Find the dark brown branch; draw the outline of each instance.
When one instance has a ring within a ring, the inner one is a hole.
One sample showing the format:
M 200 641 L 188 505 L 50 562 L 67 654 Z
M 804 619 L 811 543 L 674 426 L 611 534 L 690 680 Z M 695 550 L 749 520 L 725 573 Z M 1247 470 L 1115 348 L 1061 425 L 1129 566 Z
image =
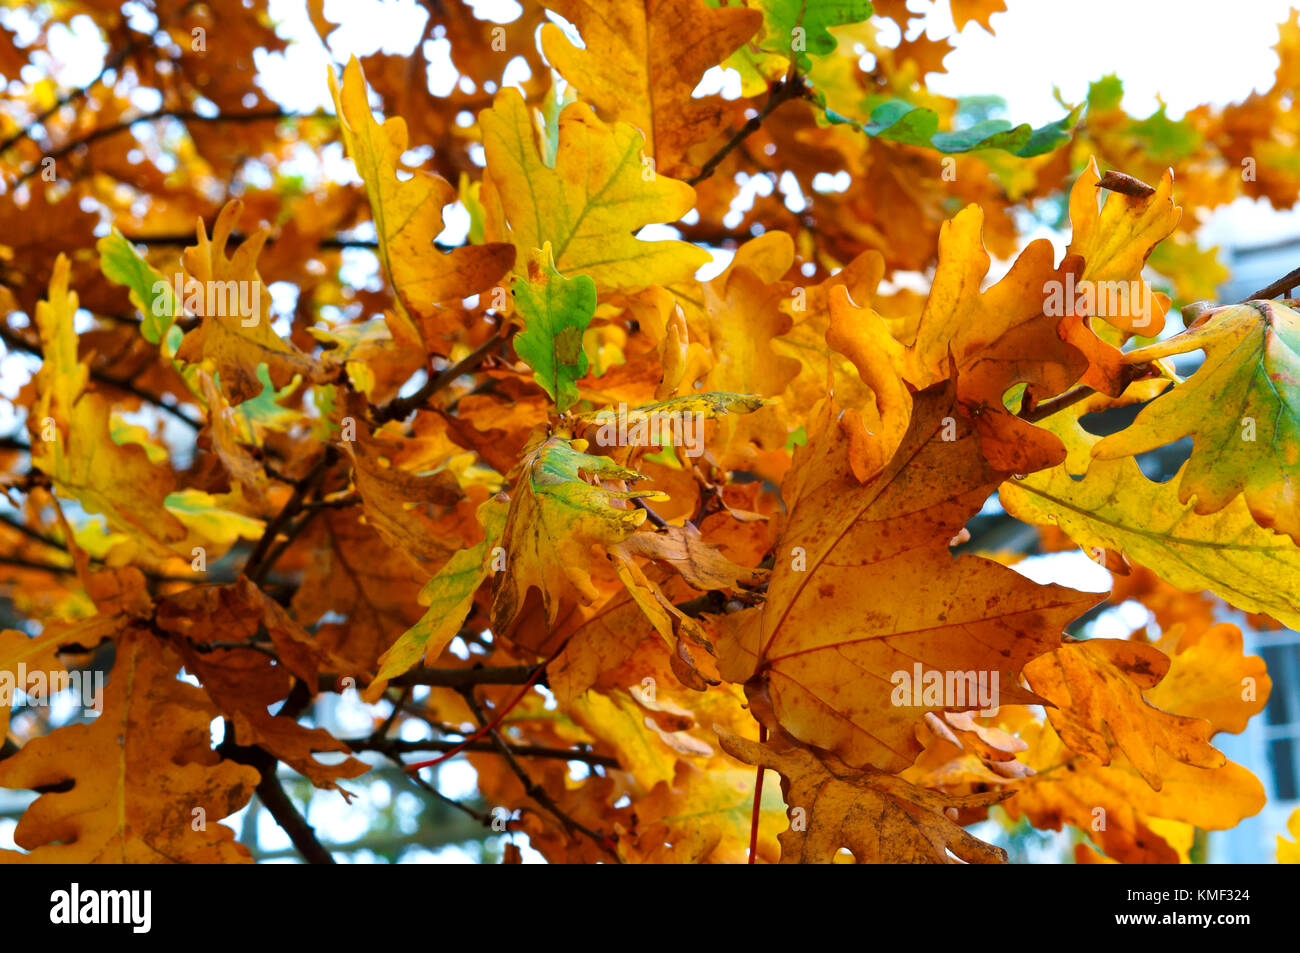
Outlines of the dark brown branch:
M 1061 395 L 1041 402 L 1031 408 L 1026 408 L 1018 415 L 1021 419 L 1032 423 L 1046 418 L 1096 393 L 1094 389 L 1085 385 L 1076 388 Z M 1135 381 L 1161 376 L 1158 367 L 1149 363 L 1139 363 L 1125 366 L 1123 370 L 1122 390 Z
M 125 131 L 138 123 L 170 118 L 185 122 L 242 123 L 308 118 L 335 119 L 333 115 L 325 113 L 300 114 L 279 109 L 230 114 L 204 115 L 191 110 L 175 109 L 160 109 L 96 129 L 49 152 L 41 159 L 60 159 L 81 147 Z M 16 184 L 21 184 L 37 172 L 41 165 L 38 161 L 18 178 Z
M 669 524 L 641 498 L 632 498 L 632 503 L 639 508 L 645 511 L 651 523 L 660 529 L 667 529 Z
M 123 391 L 165 412 L 196 430 L 200 429 L 202 424 L 189 417 L 178 408 L 167 404 L 159 397 L 141 389 L 130 381 L 116 378 L 96 369 L 90 369 L 90 378 L 98 383 Z M 44 359 L 43 351 L 39 346 L 26 340 L 2 323 L 0 323 L 0 338 L 10 349 L 22 351 Z
M 312 500 L 303 504 L 303 510 L 343 509 L 362 504 L 361 497 L 355 494 L 351 494 L 346 496 L 337 498 Z
M 191 233 L 169 233 L 153 235 L 132 235 L 124 236 L 132 243 L 151 247 L 158 246 L 189 246 L 195 244 L 195 235 Z M 356 239 L 335 236 L 322 239 L 317 243 L 317 248 L 330 249 L 357 248 L 373 250 L 378 248 L 378 241 L 371 239 Z M 241 233 L 232 233 L 229 239 L 232 244 L 242 243 L 247 237 Z M 449 245 L 435 242 L 434 247 L 443 252 L 450 251 L 459 246 Z M 278 240 L 278 236 L 271 236 L 266 239 L 265 245 L 272 245 Z
M 305 502 L 301 508 L 305 511 L 300 519 L 290 525 L 284 532 L 283 537 L 267 555 L 259 573 L 259 578 L 264 578 L 275 566 L 284 554 L 306 527 L 320 511 L 319 509 L 308 509 Z
M 513 329 L 493 336 L 460 361 L 435 376 L 431 376 L 422 387 L 407 397 L 395 399 L 375 411 L 375 420 L 380 423 L 403 419 L 423 405 L 428 398 L 463 375 L 471 372 L 481 365 L 494 350 L 504 346 Z
M 217 750 L 224 757 L 237 763 L 253 766 L 259 773 L 260 779 L 256 793 L 278 824 L 288 835 L 297 850 L 310 864 L 335 864 L 331 853 L 323 847 L 311 826 L 299 812 L 284 790 L 276 773 L 279 761 L 276 756 L 257 746 L 243 746 L 235 743 L 233 728 L 228 718 L 225 723 L 225 738 Z M 313 695 L 306 683 L 296 680 L 277 715 L 296 720 L 311 703 Z
M 335 864 L 334 858 L 322 845 L 316 835 L 314 829 L 299 812 L 285 791 L 276 774 L 277 758 L 258 747 L 245 747 L 224 744 L 218 749 L 231 760 L 252 766 L 259 771 L 261 778 L 256 790 L 258 797 L 279 825 L 288 835 L 295 847 L 306 861 L 313 864 Z
M 76 575 L 76 569 L 74 565 L 61 566 L 15 556 L 0 556 L 0 565 L 46 572 L 61 575 Z
M 590 839 L 611 855 L 615 862 L 622 863 L 609 838 L 589 828 L 566 813 L 542 786 L 536 783 L 515 757 L 509 745 L 496 728 L 489 728 L 487 733 L 523 787 L 526 794 L 556 818 L 570 833 L 577 831 Z M 480 725 L 486 726 L 490 724 L 476 698 L 472 688 L 466 688 L 461 693 Z M 466 750 L 472 742 L 460 742 L 461 750 Z
M 690 185 L 694 185 L 710 177 L 725 158 L 738 147 L 751 135 L 758 130 L 769 115 L 785 101 L 806 97 L 808 90 L 801 76 L 794 74 L 779 81 L 771 88 L 767 101 L 757 114 L 749 119 L 701 168 L 700 172 L 686 180 Z
M 1090 396 L 1096 392 L 1093 388 L 1086 386 L 1081 386 L 1058 396 L 1039 403 L 1031 409 L 1026 410 L 1019 414 L 1021 419 L 1030 422 L 1036 422 L 1052 415 Z
M 443 740 L 431 740 L 409 741 L 387 738 L 342 739 L 354 751 L 371 750 L 396 753 L 412 753 L 432 751 L 445 752 L 453 749 L 480 752 L 497 753 L 501 750 L 494 741 L 479 740 L 466 743 Z M 619 761 L 615 758 L 581 750 L 553 748 L 535 745 L 508 745 L 510 752 L 517 756 L 581 762 L 613 768 L 619 768 Z
M 1290 297 L 1290 292 L 1300 284 L 1300 267 L 1280 278 L 1238 302 L 1239 304 L 1252 300 L 1268 300 L 1279 296 Z
M 306 498 L 323 480 L 328 470 L 339 459 L 336 447 L 328 446 L 323 456 L 307 474 L 295 483 L 291 497 L 280 511 L 267 525 L 261 537 L 246 561 L 243 574 L 255 583 L 261 582 L 272 563 L 267 557 L 278 535 L 283 531 L 287 531 L 293 518 L 301 511 Z M 287 539 L 292 540 L 295 534 L 289 534 Z M 282 547 L 276 555 L 284 552 Z
M 77 573 L 75 566 L 71 564 L 65 566 L 16 556 L 0 556 L 0 565 L 8 565 L 61 575 L 69 575 Z M 0 523 L 23 534 L 33 540 L 64 554 L 68 552 L 67 548 L 60 540 L 46 535 L 4 514 L 0 514 Z M 141 570 L 146 578 L 154 582 L 171 582 L 190 583 L 213 580 L 210 576 L 199 576 L 187 577 L 155 573 L 145 570 Z M 90 563 L 103 566 L 103 560 L 91 557 Z
M 536 666 L 523 666 L 493 667 L 488 666 L 457 669 L 438 669 L 416 668 L 390 680 L 389 684 L 394 687 L 417 686 L 445 687 L 458 688 L 482 684 L 489 685 L 526 685 L 536 672 Z M 337 691 L 338 678 L 333 675 L 321 674 L 319 681 L 319 690 L 325 692 Z M 545 685 L 544 674 L 535 683 Z

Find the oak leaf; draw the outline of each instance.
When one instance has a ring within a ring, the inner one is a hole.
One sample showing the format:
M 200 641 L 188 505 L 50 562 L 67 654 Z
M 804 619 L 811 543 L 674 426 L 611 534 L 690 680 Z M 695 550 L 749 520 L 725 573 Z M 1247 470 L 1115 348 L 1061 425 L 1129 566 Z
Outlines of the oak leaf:
M 1183 763 L 1210 769 L 1226 763 L 1224 757 L 1207 742 L 1214 728 L 1205 720 L 1164 713 L 1144 699 L 1143 692 L 1155 687 L 1169 670 L 1170 659 L 1157 648 L 1132 641 L 1109 639 L 1068 642 L 1050 654 L 1033 659 L 1025 668 L 1025 676 L 1033 690 L 1055 706 L 1046 710 L 1050 721 L 1065 744 L 1103 765 L 1110 764 L 1112 750 L 1122 750 L 1128 760 L 1154 790 L 1162 788 L 1155 755 L 1156 747 Z
M 549 0 L 546 6 L 575 24 L 585 45 L 581 49 L 569 41 L 558 26 L 549 22 L 542 30 L 541 45 L 549 61 L 586 99 L 612 117 L 636 125 L 645 135 L 648 154 L 653 156 L 661 173 L 677 176 L 694 174 L 699 169 L 686 158 L 692 146 L 709 140 L 719 132 L 729 112 L 722 98 L 692 96 L 705 72 L 721 63 L 756 31 L 762 19 L 760 12 L 739 7 L 713 9 L 702 0 L 620 0 L 597 7 L 577 0 Z M 675 40 L 681 35 L 690 34 L 692 42 L 683 48 Z
M 1300 549 L 1291 540 L 1257 526 L 1244 500 L 1236 499 L 1214 514 L 1198 515 L 1193 504 L 1178 501 L 1178 477 L 1164 484 L 1148 481 L 1131 457 L 1112 460 L 1095 459 L 1090 452 L 1100 439 L 1084 430 L 1078 421 L 1085 414 L 1117 405 L 1108 398 L 1094 395 L 1045 419 L 1040 423 L 1065 441 L 1070 455 L 1060 466 L 1005 483 L 998 493 L 1007 511 L 1018 519 L 1038 525 L 1057 526 L 1081 546 L 1106 548 L 1123 553 L 1184 591 L 1207 589 L 1246 611 L 1264 612 L 1292 625 L 1300 624 L 1300 603 L 1293 594 L 1300 590 Z M 1124 403 L 1148 399 L 1168 384 L 1164 380 L 1138 381 L 1126 392 Z
M 30 853 L 0 852 L 7 863 L 249 863 L 248 849 L 235 843 L 232 830 L 215 822 L 244 806 L 259 781 L 256 769 L 221 760 L 210 748 L 210 722 L 217 712 L 200 689 L 177 679 L 181 658 L 145 631 L 129 627 L 117 641 L 115 662 L 106 687 L 103 712 L 90 724 L 66 726 L 28 743 L 18 753 L 0 763 L 0 785 L 13 788 L 34 788 L 71 782 L 71 787 L 42 794 L 24 814 L 14 833 L 15 842 Z M 194 825 L 199 810 L 207 823 Z
M 997 672 L 1003 703 L 1034 700 L 1017 687 L 1020 668 L 1032 658 L 1056 648 L 1064 625 L 1097 598 L 1057 585 L 1041 586 L 994 562 L 973 556 L 952 557 L 948 543 L 982 504 L 998 475 L 984 460 L 976 433 L 958 416 L 951 382 L 918 393 L 911 425 L 894 458 L 865 485 L 859 483 L 849 464 L 846 438 L 832 421 L 796 455 L 796 468 L 782 490 L 791 512 L 781 537 L 761 623 L 720 648 L 723 676 L 733 681 L 761 680 L 768 687 L 778 723 L 800 741 L 830 751 L 849 764 L 899 772 L 921 751 L 913 731 L 929 709 L 971 707 L 890 705 L 893 672 L 912 672 L 915 663 L 937 671 Z M 942 438 L 945 417 L 955 422 L 954 441 Z M 860 674 L 849 681 L 843 677 L 845 664 Z
M 612 129 L 599 121 L 588 106 L 573 102 L 560 112 L 553 164 L 548 164 L 539 152 L 529 108 L 516 89 L 506 89 L 497 95 L 493 107 L 479 115 L 488 166 L 484 201 L 489 211 L 489 237 L 510 240 L 519 251 L 514 273 L 524 275 L 524 263 L 532 250 L 551 243 L 556 270 L 567 276 L 586 275 L 595 281 L 598 291 L 666 284 L 685 279 L 709 259 L 709 253 L 680 241 L 643 241 L 633 234 L 649 223 L 676 220 L 693 205 L 694 191 L 686 184 L 653 171 L 643 163 L 643 136 L 629 124 L 615 123 Z
M 354 56 L 345 68 L 341 87 L 331 68 L 329 81 L 347 151 L 355 163 L 369 199 L 379 241 L 380 255 L 396 293 L 398 313 L 405 321 L 407 333 L 416 341 L 421 341 L 420 320 L 431 317 L 438 302 L 469 296 L 493 287 L 514 262 L 514 250 L 506 244 L 468 245 L 443 254 L 433 244 L 444 228 L 442 208 L 456 200 L 456 189 L 441 176 L 422 170 L 414 170 L 407 179 L 399 178 L 401 157 L 408 147 L 407 123 L 399 116 L 389 117 L 381 127 L 370 111 L 364 72 Z
M 1203 516 L 1219 512 L 1240 494 L 1258 525 L 1287 534 L 1300 546 L 1300 324 L 1300 313 L 1279 302 L 1259 301 L 1205 311 L 1183 334 L 1125 353 L 1124 362 L 1137 365 L 1202 348 L 1206 360 L 1188 380 L 1177 384 L 1142 410 L 1130 426 L 1099 441 L 1092 449 L 1093 456 L 1103 461 L 1138 454 L 1192 435 L 1194 442 L 1192 453 L 1177 481 L 1179 502 L 1186 504 L 1195 496 L 1194 513 Z
M 646 518 L 645 510 L 617 508 L 613 501 L 642 498 L 655 499 L 654 491 L 610 489 L 583 481 L 583 472 L 595 479 L 635 482 L 642 476 L 605 458 L 586 454 L 559 436 L 546 439 L 524 455 L 512 494 L 502 542 L 508 568 L 493 578 L 492 631 L 508 635 L 531 589 L 539 590 L 549 626 L 554 624 L 563 601 L 593 602 L 599 594 L 591 583 L 590 552 L 593 545 L 609 546 L 628 537 Z
M 1007 796 L 1001 792 L 951 796 L 913 786 L 900 778 L 870 769 L 858 772 L 833 758 L 820 758 L 802 747 L 754 743 L 727 732 L 718 733 L 723 749 L 741 761 L 780 772 L 783 796 L 790 810 L 803 810 L 802 825 L 792 824 L 780 837 L 782 863 L 830 863 L 841 848 L 849 850 L 860 863 L 1007 863 L 1006 852 L 974 837 L 944 814 L 948 809 L 992 805 Z

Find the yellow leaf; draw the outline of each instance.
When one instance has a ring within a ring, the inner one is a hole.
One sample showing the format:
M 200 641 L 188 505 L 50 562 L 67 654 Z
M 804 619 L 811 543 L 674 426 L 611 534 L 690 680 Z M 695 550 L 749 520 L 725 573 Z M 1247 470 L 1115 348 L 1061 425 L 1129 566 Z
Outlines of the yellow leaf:
M 549 0 L 545 5 L 575 24 L 585 47 L 574 46 L 555 23 L 547 23 L 542 29 L 542 47 L 549 61 L 585 98 L 611 117 L 633 124 L 645 134 L 648 151 L 656 161 L 660 172 L 672 175 L 692 175 L 699 168 L 685 157 L 693 144 L 708 141 L 720 131 L 728 115 L 727 104 L 719 97 L 696 97 L 692 95 L 705 72 L 721 63 L 754 34 L 762 22 L 761 12 L 740 7 L 712 8 L 702 0 L 613 0 L 598 6 L 576 0 Z M 683 36 L 691 37 L 689 44 L 680 43 Z
M 529 109 L 517 90 L 508 87 L 497 95 L 493 108 L 480 115 L 488 166 L 484 192 L 489 212 L 489 237 L 511 240 L 518 251 L 514 271 L 522 277 L 530 251 L 551 242 L 556 270 L 568 277 L 583 273 L 595 280 L 598 291 L 671 283 L 686 279 L 711 258 L 707 252 L 681 241 L 641 241 L 634 233 L 649 223 L 675 221 L 694 205 L 694 190 L 684 183 L 659 174 L 644 162 L 642 134 L 623 122 L 609 128 L 598 120 L 589 106 L 573 102 L 559 116 L 558 147 L 554 167 L 546 166 L 538 149 Z
M 211 748 L 210 723 L 217 713 L 200 689 L 177 679 L 182 661 L 153 634 L 132 628 L 118 638 L 114 666 L 106 687 L 103 712 L 93 722 L 63 727 L 28 743 L 14 756 L 0 762 L 0 785 L 16 789 L 72 784 L 68 789 L 44 793 L 26 810 L 14 833 L 15 842 L 30 853 L 0 852 L 6 863 L 250 863 L 248 850 L 234 841 L 234 832 L 216 822 L 244 806 L 260 780 L 256 769 L 222 760 Z M 192 823 L 202 816 L 204 825 Z
M 444 228 L 442 209 L 457 200 L 456 189 L 441 176 L 422 170 L 413 170 L 407 179 L 398 178 L 401 157 L 408 147 L 407 123 L 400 117 L 389 117 L 381 126 L 372 115 L 367 98 L 368 89 L 363 70 L 354 56 L 345 68 L 341 88 L 332 68 L 328 77 L 347 151 L 354 161 L 364 183 L 378 235 L 380 258 L 397 294 L 397 308 L 413 341 L 423 341 L 419 320 L 433 316 L 437 303 L 483 292 L 500 280 L 513 263 L 514 249 L 498 242 L 480 246 L 469 245 L 442 254 L 433 244 Z

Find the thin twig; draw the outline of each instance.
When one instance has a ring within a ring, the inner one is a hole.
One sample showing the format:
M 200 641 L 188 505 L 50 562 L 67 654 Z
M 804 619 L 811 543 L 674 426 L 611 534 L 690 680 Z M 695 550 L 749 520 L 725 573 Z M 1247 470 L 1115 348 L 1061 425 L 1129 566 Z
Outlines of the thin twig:
M 291 521 L 301 510 L 306 497 L 324 478 L 328 470 L 339 459 L 336 447 L 328 446 L 323 456 L 303 478 L 295 482 L 291 497 L 277 515 L 268 524 L 245 564 L 243 573 L 256 584 L 263 579 L 271 564 L 267 557 L 277 536 L 288 528 Z M 289 535 L 288 539 L 293 540 L 293 535 Z M 276 555 L 283 553 L 283 548 Z
M 724 159 L 751 135 L 758 130 L 769 115 L 784 102 L 806 96 L 808 90 L 801 76 L 794 74 L 779 81 L 771 87 L 767 101 L 757 114 L 749 119 L 716 153 L 707 160 L 696 175 L 686 179 L 688 184 L 694 185 L 710 177 Z
M 460 361 L 444 370 L 435 377 L 430 377 L 422 387 L 407 397 L 395 399 L 375 411 L 375 418 L 378 423 L 403 419 L 422 405 L 430 396 L 449 385 L 459 377 L 476 369 L 493 351 L 502 346 L 508 341 L 513 329 L 493 336 Z
M 461 742 L 429 739 L 414 741 L 369 737 L 357 739 L 343 739 L 343 743 L 348 745 L 353 751 L 373 750 L 382 752 L 411 753 L 430 751 L 445 752 L 456 748 L 460 750 L 491 753 L 497 753 L 501 750 L 495 741 L 478 740 L 463 746 Z M 619 768 L 619 763 L 616 758 L 583 750 L 554 748 L 544 746 L 507 744 L 509 752 L 515 756 L 580 762 L 611 768 Z
M 617 863 L 621 863 L 611 839 L 589 828 L 566 813 L 554 800 L 546 790 L 535 782 L 515 757 L 510 746 L 495 728 L 490 725 L 471 688 L 467 688 L 461 692 L 476 718 L 485 728 L 514 774 L 523 786 L 526 794 L 561 822 L 570 833 L 577 831 L 592 840 L 612 856 Z
M 172 118 L 185 122 L 242 123 L 310 118 L 334 120 L 335 116 L 325 113 L 300 114 L 279 109 L 234 114 L 222 113 L 206 115 L 189 110 L 175 109 L 160 109 L 96 129 L 53 150 L 19 176 L 15 184 L 19 186 L 36 173 L 45 159 L 60 159 L 79 148 L 130 129 L 134 124 Z
M 459 688 L 468 685 L 503 685 L 546 684 L 544 671 L 539 673 L 538 666 L 521 665 L 500 667 L 483 666 L 470 668 L 448 669 L 417 668 L 388 680 L 392 687 L 422 686 Z M 336 690 L 338 679 L 336 675 L 323 673 L 319 676 L 318 691 L 331 692 Z
M 1086 386 L 1080 386 L 1054 398 L 1041 402 L 1032 408 L 1024 411 L 1019 415 L 1021 419 L 1030 422 L 1036 422 L 1054 414 L 1096 393 L 1093 388 Z
M 67 92 L 39 114 L 26 126 L 0 144 L 0 155 L 4 155 L 17 144 L 31 138 L 35 128 L 40 125 L 61 108 L 87 95 L 91 89 L 100 83 L 108 72 L 118 69 L 129 55 L 135 50 L 134 42 L 130 41 L 120 51 L 107 59 L 98 75 L 86 85 Z
M 1267 300 L 1281 295 L 1289 298 L 1291 290 L 1300 285 L 1300 268 L 1297 268 L 1238 302 L 1239 304 L 1252 300 Z

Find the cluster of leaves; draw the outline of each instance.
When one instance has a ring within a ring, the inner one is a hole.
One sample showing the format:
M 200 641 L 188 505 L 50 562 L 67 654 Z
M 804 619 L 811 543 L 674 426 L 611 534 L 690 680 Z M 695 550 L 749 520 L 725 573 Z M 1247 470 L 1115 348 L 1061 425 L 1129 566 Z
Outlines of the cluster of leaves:
M 30 627 L 0 633 L 0 673 L 51 671 L 112 659 L 99 718 L 45 733 L 0 711 L 8 735 L 0 786 L 42 791 L 17 824 L 18 861 L 241 861 L 249 852 L 219 823 L 257 793 L 308 858 L 327 856 L 275 780 L 280 763 L 328 790 L 366 772 L 360 751 L 469 757 L 482 794 L 551 861 L 1002 862 L 1006 855 L 964 830 L 995 805 L 1039 828 L 1081 830 L 1080 861 L 1186 861 L 1198 830 L 1226 830 L 1264 806 L 1262 785 L 1210 744 L 1215 732 L 1240 732 L 1268 700 L 1268 674 L 1214 610 L 1219 604 L 1300 626 L 1298 312 L 1268 299 L 1202 310 L 1187 331 L 1160 339 L 1172 303 L 1211 296 L 1224 272 L 1191 236 L 1200 212 L 1248 194 L 1290 207 L 1300 195 L 1293 155 L 1300 20 L 1284 26 L 1276 87 L 1237 106 L 1131 119 L 1111 78 L 1041 129 L 971 116 L 925 87 L 951 40 L 880 41 L 888 21 L 909 32 L 905 2 L 528 1 L 515 21 L 494 25 L 458 2 L 430 2 L 422 40 L 446 40 L 461 81 L 445 96 L 429 92 L 425 42 L 328 71 L 335 115 L 288 116 L 254 82 L 253 52 L 284 49 L 263 1 L 156 2 L 148 26 L 107 2 L 39 6 L 24 41 L 0 27 L 0 71 L 13 83 L 60 25 L 88 12 L 109 46 L 104 74 L 64 94 L 46 80 L 0 111 L 0 286 L 7 348 L 40 357 L 16 400 L 27 427 L 6 442 L 0 585 Z M 1029 580 L 997 554 L 960 551 L 968 523 L 994 495 L 1051 548 L 1083 547 L 1118 574 L 1110 602 L 1143 601 L 1160 628 L 1124 639 L 1078 639 L 1063 632 L 1105 597 Z M 891 704 L 893 673 L 926 670 L 997 674 L 998 712 L 947 703 Z M 391 711 L 367 738 L 341 738 L 301 723 L 315 696 L 354 687 Z M 703 450 L 602 437 L 610 408 L 633 424 L 672 414 L 705 421 Z M 1066 212 L 1073 237 L 1060 264 L 1044 239 L 1019 247 L 1017 210 Z M 1133 457 L 1191 435 L 1195 449 L 1174 481 L 1150 481 Z M 1119 308 L 1059 301 L 1059 288 L 1093 283 L 1134 288 Z M 1129 427 L 1101 439 L 1082 426 L 1085 415 L 1145 403 Z M 956 25 L 988 28 L 1001 0 L 950 0 Z M 738 70 L 740 98 L 693 95 L 707 71 Z M 194 284 L 252 289 L 250 311 L 184 292 Z M 348 184 L 305 159 L 342 147 L 358 178 Z M 357 249 L 374 253 L 383 281 L 347 281 Z M 1200 349 L 1205 363 L 1184 381 L 1166 359 Z M 450 205 L 469 222 L 464 242 L 442 244 Z M 725 271 L 699 281 L 712 249 L 732 253 Z M 397 740 L 406 720 L 430 726 L 427 743 Z M 894 281 L 906 271 L 931 275 L 923 296 Z M 269 282 L 293 291 L 291 309 L 273 308 Z M 499 87 L 514 57 L 531 78 Z M 642 228 L 671 225 L 680 237 L 646 240 Z M 740 202 L 751 178 L 781 184 Z M 843 172 L 849 187 L 827 190 L 818 175 Z M 991 254 L 1015 263 L 990 283 Z M 322 40 L 335 27 L 308 1 Z

